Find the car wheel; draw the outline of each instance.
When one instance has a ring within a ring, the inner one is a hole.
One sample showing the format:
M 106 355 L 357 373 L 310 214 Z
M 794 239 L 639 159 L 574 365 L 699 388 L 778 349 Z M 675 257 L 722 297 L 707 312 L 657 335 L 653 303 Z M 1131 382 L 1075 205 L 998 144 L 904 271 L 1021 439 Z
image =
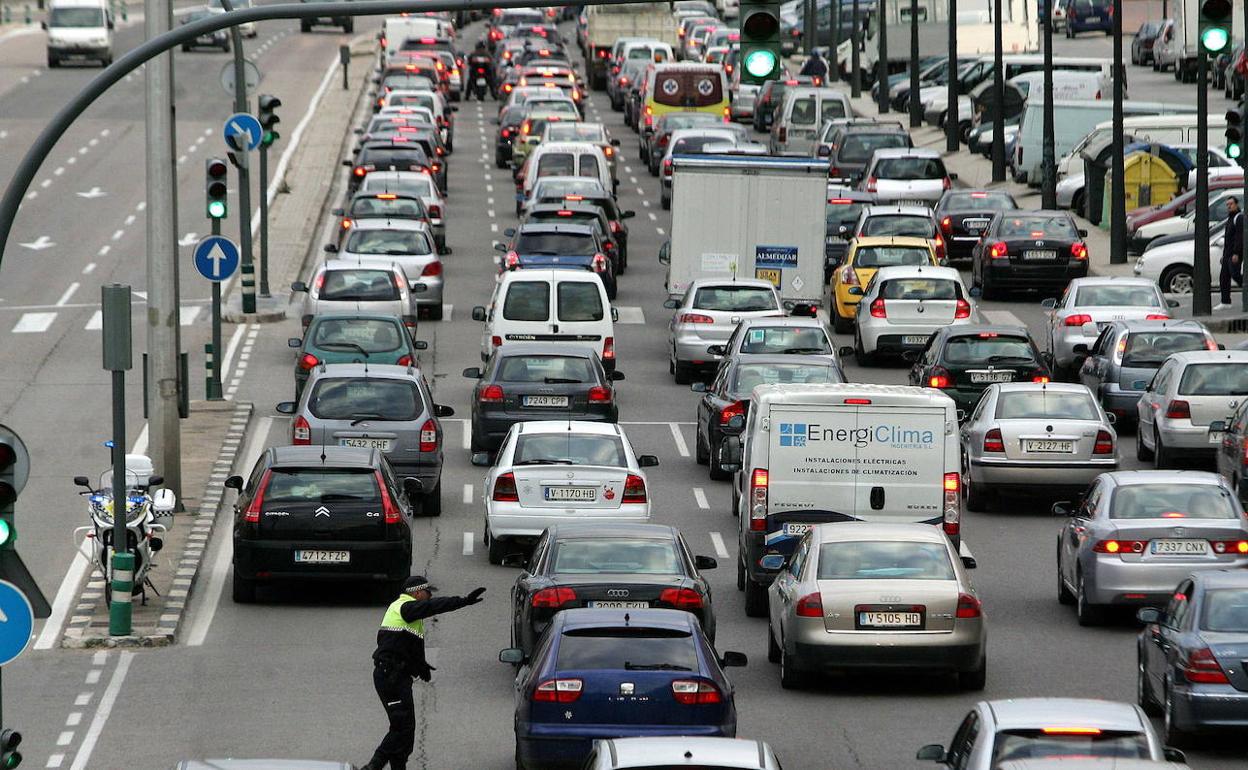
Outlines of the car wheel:
M 487 542 L 488 563 L 495 565 L 500 565 L 504 557 L 510 552 L 504 539 L 492 536 L 487 528 L 485 532 L 485 538 Z
M 661 208 L 664 210 L 671 210 L 671 198 L 667 196 L 661 196 Z
M 1171 687 L 1168 682 L 1165 689 L 1163 712 L 1163 741 L 1165 745 L 1175 748 L 1184 748 L 1189 742 L 1189 733 L 1177 727 L 1174 722 L 1174 707 Z
M 699 465 L 707 465 L 710 459 L 710 450 L 704 445 L 701 428 L 699 424 L 695 437 L 695 462 Z
M 1092 626 L 1097 625 L 1101 622 L 1103 613 L 1100 606 L 1091 604 L 1088 600 L 1083 576 L 1079 572 L 1076 579 L 1076 614 L 1080 626 Z
M 226 42 L 222 47 L 223 52 L 230 53 L 232 49 L 232 44 L 231 40 L 227 38 Z
M 986 672 L 987 666 L 986 656 L 980 660 L 977 667 L 970 671 L 958 673 L 958 685 L 961 690 L 971 692 L 976 692 L 984 690 L 986 685 Z
M 832 315 L 834 331 L 841 334 L 848 334 L 854 331 L 853 319 L 842 317 L 834 304 L 831 315 Z
M 963 480 L 966 506 L 969 511 L 976 512 L 986 512 L 990 505 L 994 501 L 995 495 L 991 488 L 983 484 L 974 483 L 967 463 L 964 459 Z
M 1136 441 L 1136 459 L 1145 462 L 1152 460 L 1154 455 L 1153 451 L 1146 446 L 1140 433 L 1137 428 Z
M 1086 218 L 1086 213 L 1084 209 L 1084 194 L 1081 192 L 1076 192 L 1072 197 L 1071 210 L 1076 213 Z
M 1075 604 L 1075 596 L 1066 586 L 1062 576 L 1061 548 L 1059 539 L 1057 550 L 1056 564 L 1057 582 L 1057 598 L 1060 605 L 1070 606 Z
M 1155 469 L 1164 469 L 1173 464 L 1173 459 L 1170 452 L 1164 446 L 1155 427 L 1154 429 L 1154 448 L 1153 457 Z
M 655 162 L 647 160 L 647 166 L 648 170 L 651 176 L 655 177 L 659 177 L 659 165 Z
M 427 318 L 431 320 L 442 320 L 444 313 L 443 306 L 440 304 L 436 305 L 430 306 L 427 309 Z
M 775 640 L 775 635 L 769 621 L 768 626 L 768 652 L 767 657 L 769 662 L 774 663 L 779 663 L 781 659 L 782 650 Z
M 1186 265 L 1176 265 L 1168 268 L 1164 271 L 1159 281 L 1159 285 L 1164 293 L 1188 295 L 1192 294 L 1194 282 L 1192 268 Z
M 870 367 L 875 365 L 875 354 L 866 352 L 859 333 L 855 333 L 855 341 L 854 350 L 855 360 L 858 366 L 863 367 Z
M 421 511 L 422 515 L 430 517 L 440 517 L 442 510 L 442 491 L 440 485 L 431 493 L 423 495 L 421 499 Z
M 798 669 L 794 666 L 793 656 L 790 655 L 782 648 L 780 652 L 780 684 L 783 689 L 793 690 L 800 689 L 805 683 L 802 671 Z
M 752 580 L 746 574 L 745 585 L 745 612 L 748 617 L 766 617 L 768 609 L 768 596 L 767 587 Z
M 256 600 L 256 592 L 257 588 L 255 580 L 243 578 L 235 571 L 233 576 L 232 589 L 232 594 L 233 602 L 239 604 L 253 604 Z
M 1136 679 L 1137 703 L 1142 710 L 1150 716 L 1160 716 L 1163 711 L 1150 692 L 1148 683 L 1143 651 L 1137 648 L 1137 675 Z
M 681 363 L 677 361 L 674 366 L 673 372 L 676 384 L 685 385 L 690 384 L 693 378 L 692 373 L 692 368 L 690 365 Z
M 709 476 L 711 480 L 722 481 L 731 479 L 732 473 L 724 469 L 718 460 L 719 454 L 719 449 L 722 445 L 722 441 L 721 444 L 710 448 L 709 467 Z

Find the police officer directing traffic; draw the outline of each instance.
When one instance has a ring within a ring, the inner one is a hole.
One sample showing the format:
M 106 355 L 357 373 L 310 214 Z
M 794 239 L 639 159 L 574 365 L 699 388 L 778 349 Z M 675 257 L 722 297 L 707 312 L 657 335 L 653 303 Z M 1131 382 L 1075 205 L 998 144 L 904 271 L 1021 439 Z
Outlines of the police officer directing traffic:
M 459 609 L 479 602 L 486 589 L 481 586 L 463 597 L 432 598 L 431 593 L 435 589 L 424 576 L 411 576 L 404 582 L 403 593 L 387 608 L 377 635 L 377 647 L 373 655 L 375 689 L 388 716 L 389 730 L 375 751 L 372 758 L 361 770 L 382 770 L 388 763 L 391 770 L 405 770 L 408 758 L 413 751 L 415 736 L 415 715 L 412 690 L 413 676 L 429 683 L 434 668 L 425 659 L 425 618 Z

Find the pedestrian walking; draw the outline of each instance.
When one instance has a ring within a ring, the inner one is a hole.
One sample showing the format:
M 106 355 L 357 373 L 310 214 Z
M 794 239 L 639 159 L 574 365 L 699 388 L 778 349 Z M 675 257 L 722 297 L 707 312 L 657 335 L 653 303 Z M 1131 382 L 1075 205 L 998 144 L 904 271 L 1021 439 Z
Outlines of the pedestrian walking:
M 425 618 L 453 611 L 480 602 L 485 587 L 476 588 L 466 596 L 433 598 L 430 593 L 436 590 L 424 576 L 412 576 L 405 581 L 402 594 L 388 606 L 377 635 L 377 648 L 373 654 L 374 668 L 373 678 L 375 689 L 389 719 L 389 729 L 369 762 L 360 770 L 381 770 L 389 764 L 390 770 L 406 770 L 407 761 L 414 748 L 415 732 L 415 715 L 412 688 L 413 676 L 429 683 L 434 668 L 425 659 Z
M 1224 232 L 1223 249 L 1220 276 L 1220 303 L 1213 308 L 1215 311 L 1231 307 L 1231 282 L 1242 283 L 1244 244 L 1243 214 L 1240 210 L 1238 197 L 1230 197 L 1227 204 L 1228 218 Z

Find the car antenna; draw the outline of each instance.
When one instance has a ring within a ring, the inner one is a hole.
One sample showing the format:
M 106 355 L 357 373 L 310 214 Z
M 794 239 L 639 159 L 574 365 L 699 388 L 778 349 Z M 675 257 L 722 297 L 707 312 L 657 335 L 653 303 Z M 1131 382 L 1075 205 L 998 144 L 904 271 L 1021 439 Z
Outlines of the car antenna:
M 630 613 L 626 612 L 624 616 L 624 621 L 625 625 L 628 625 L 630 621 Z

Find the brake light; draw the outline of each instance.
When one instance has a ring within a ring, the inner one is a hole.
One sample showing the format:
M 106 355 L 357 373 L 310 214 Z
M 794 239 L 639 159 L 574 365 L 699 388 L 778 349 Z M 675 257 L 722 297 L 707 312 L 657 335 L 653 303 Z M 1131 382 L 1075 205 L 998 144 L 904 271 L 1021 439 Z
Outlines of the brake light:
M 952 228 L 952 224 L 951 217 L 947 216 L 941 219 L 940 224 L 941 228 L 946 234 L 951 233 Z
M 353 221 L 349 218 L 344 218 L 341 222 L 341 228 L 345 230 L 350 229 L 353 225 Z
M 1063 324 L 1067 327 L 1078 327 L 1082 326 L 1086 323 L 1090 323 L 1094 319 L 1088 314 L 1073 314 L 1065 318 Z
M 609 229 L 613 235 L 617 235 L 623 232 L 623 227 L 621 223 L 617 221 L 612 220 L 609 224 Z
M 664 176 L 671 176 L 673 172 L 673 162 L 671 158 L 664 158 L 662 169 Z
M 659 603 L 669 605 L 675 609 L 686 610 L 699 609 L 703 607 L 703 601 L 701 595 L 696 591 L 690 588 L 668 588 L 661 591 L 658 599 Z
M 263 475 L 255 493 L 244 514 L 244 521 L 248 523 L 258 523 L 260 519 L 260 515 L 263 504 L 264 495 L 270 480 L 272 472 L 271 470 L 266 470 Z
M 363 166 L 356 166 L 353 170 L 354 175 L 358 177 L 363 177 L 367 172 L 367 168 Z
M 989 249 L 989 257 L 995 259 L 1008 258 L 1008 246 L 1003 242 L 994 242 Z
M 1172 419 L 1191 419 L 1190 405 L 1186 400 L 1173 399 L 1168 405 L 1165 417 Z
M 421 429 L 419 437 L 419 452 L 435 452 L 438 448 L 438 439 L 437 426 L 433 419 L 427 419 Z
M 518 493 L 513 473 L 508 472 L 501 475 L 496 479 L 492 494 L 492 500 L 499 502 L 518 502 Z
M 730 419 L 736 416 L 740 416 L 744 417 L 746 409 L 746 402 L 742 401 L 736 401 L 724 407 L 720 412 L 719 421 L 719 425 L 726 425 Z
M 858 286 L 859 282 L 855 269 L 852 265 L 846 264 L 840 271 L 840 282 L 847 287 Z
M 501 403 L 504 398 L 504 392 L 502 386 L 495 384 L 485 386 L 481 391 L 478 399 L 480 403 Z
M 1089 254 L 1089 252 L 1086 244 L 1082 242 L 1077 242 L 1071 245 L 1071 257 L 1078 261 L 1087 261 Z
M 1170 316 L 1167 314 L 1159 314 L 1155 313 L 1146 315 L 1145 320 L 1170 320 Z
M 983 444 L 983 451 L 988 452 L 1004 452 L 1005 450 L 1002 433 L 999 428 L 993 428 L 985 433 Z
M 1076 735 L 1093 736 L 1102 734 L 1102 729 L 1091 727 L 1044 727 L 1041 731 L 1047 735 Z
M 622 87 L 627 87 L 630 83 L 629 78 L 625 76 L 621 76 L 618 80 L 618 85 Z
M 765 531 L 768 497 L 769 475 L 767 468 L 754 468 L 751 474 L 750 491 L 748 501 L 750 509 L 750 531 Z
M 539 590 L 531 597 L 531 606 L 535 608 L 557 609 L 578 599 L 574 589 L 567 587 L 551 587 Z
M 942 260 L 946 257 L 945 244 L 944 238 L 938 233 L 934 236 L 935 250 L 935 254 L 938 260 Z
M 385 524 L 397 524 L 401 522 L 402 512 L 391 496 L 382 474 L 378 471 L 374 475 L 379 488 L 382 506 L 383 520 Z
M 877 192 L 877 180 L 874 176 L 867 178 L 866 186 L 865 188 L 866 192 L 873 193 Z
M 430 218 L 436 219 L 442 217 L 442 211 L 440 205 L 431 205 L 427 207 L 427 212 Z
M 657 146 L 662 147 L 666 147 L 670 139 L 670 135 L 665 133 L 658 136 L 656 140 Z
M 594 404 L 608 404 L 612 402 L 613 398 L 612 391 L 608 388 L 604 386 L 594 386 L 589 389 L 587 398 L 589 403 Z
M 695 313 L 682 313 L 679 319 L 679 323 L 686 324 L 710 324 L 714 323 L 714 319 L 712 317 Z
M 505 256 L 503 265 L 505 269 L 513 269 L 519 267 L 519 257 L 516 251 L 509 251 Z
M 1037 370 L 1032 376 L 1031 380 L 1033 383 L 1044 384 L 1050 383 L 1051 379 L 1049 375 L 1041 371 Z
M 963 299 L 957 299 L 955 306 L 955 319 L 962 319 L 969 318 L 971 314 L 971 306 L 969 302 Z
M 824 614 L 822 605 L 820 592 L 814 592 L 801 597 L 796 603 L 795 608 L 796 615 L 800 617 L 807 617 L 822 618 Z
M 956 619 L 972 619 L 982 617 L 982 604 L 980 600 L 972 594 L 966 593 L 960 593 L 958 597 L 958 601 L 956 609 Z
M 601 253 L 595 253 L 591 261 L 591 268 L 594 272 L 603 273 L 607 271 L 607 261 L 605 256 Z
M 946 176 L 942 182 L 942 186 L 944 190 L 950 190 L 952 186 L 950 177 Z
M 1094 455 L 1113 455 L 1115 451 L 1114 440 L 1110 433 L 1105 430 L 1099 430 L 1095 440 L 1093 452 Z
M 610 336 L 605 338 L 602 357 L 604 361 L 607 360 L 615 360 L 614 342 L 614 338 Z
M 1224 554 L 1229 553 L 1241 555 L 1248 554 L 1248 540 L 1230 540 L 1226 541 L 1212 541 L 1212 546 L 1214 551 L 1219 554 Z
M 871 304 L 869 310 L 871 317 L 876 318 L 887 318 L 887 314 L 885 305 L 885 301 L 881 298 L 876 298 Z
M 674 698 L 678 703 L 686 705 L 700 705 L 717 704 L 722 702 L 722 695 L 717 686 L 710 682 L 701 680 L 674 680 L 671 685 Z
M 961 481 L 959 472 L 945 473 L 943 482 L 944 494 L 943 530 L 947 536 L 957 536 L 960 532 L 961 500 Z
M 499 347 L 503 342 L 502 337 L 494 334 L 491 338 L 491 346 L 495 348 Z
M 1146 541 L 1132 540 L 1120 540 L 1110 539 L 1098 541 L 1093 547 L 1093 552 L 1111 554 L 1130 553 L 1139 554 L 1144 552 L 1146 545 Z
M 1183 668 L 1183 673 L 1188 682 L 1207 684 L 1228 684 L 1229 680 L 1219 665 L 1210 648 L 1204 647 L 1190 653 Z
M 501 138 L 505 139 L 509 138 L 511 133 L 511 129 L 506 127 L 501 130 Z
M 635 474 L 629 474 L 626 479 L 624 487 L 623 495 L 621 499 L 621 504 L 643 504 L 647 502 L 647 493 L 644 479 L 640 476 Z
M 310 445 L 310 424 L 303 415 L 299 415 L 294 420 L 292 426 L 292 444 L 297 445 Z
M 305 353 L 300 359 L 298 363 L 299 368 L 304 371 L 309 371 L 321 363 L 315 356 L 309 353 Z
M 949 373 L 945 368 L 937 366 L 932 368 L 929 373 L 928 382 L 928 387 L 935 388 L 946 388 L 950 386 L 950 381 Z
M 414 361 L 411 355 L 407 355 L 405 354 L 396 361 L 396 365 L 409 367 L 413 365 Z M 414 323 L 409 326 L 406 322 L 404 325 L 414 329 Z
M 532 697 L 533 701 L 568 703 L 574 702 L 579 698 L 582 688 L 582 679 L 551 679 L 541 683 L 535 690 Z

